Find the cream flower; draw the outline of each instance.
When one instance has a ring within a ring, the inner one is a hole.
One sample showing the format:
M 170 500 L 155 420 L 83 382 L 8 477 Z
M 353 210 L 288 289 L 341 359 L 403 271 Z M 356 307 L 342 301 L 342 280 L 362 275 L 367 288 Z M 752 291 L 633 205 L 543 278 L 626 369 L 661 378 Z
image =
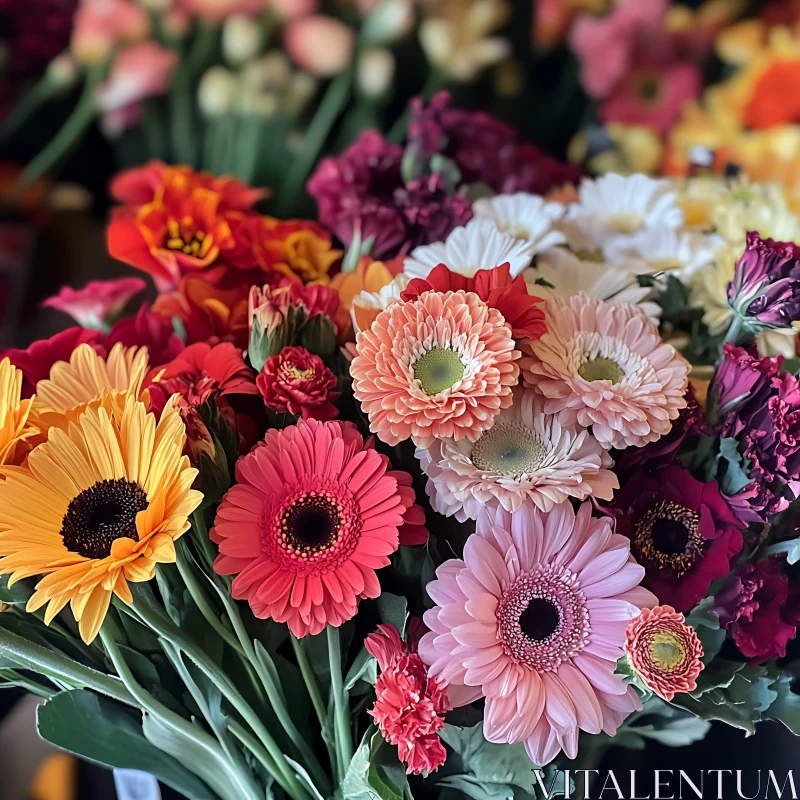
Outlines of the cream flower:
M 681 408 L 685 407 L 689 365 L 672 347 L 661 340 L 656 326 L 634 305 L 614 305 L 580 294 L 566 302 L 558 299 L 549 300 L 546 309 L 548 332 L 538 340 L 527 343 L 530 355 L 521 361 L 524 381 L 545 398 L 544 410 L 549 413 L 562 412 L 567 423 L 592 429 L 593 436 L 605 447 L 641 446 L 668 433 Z
M 460 521 L 476 519 L 483 508 L 500 506 L 511 513 L 527 501 L 546 513 L 556 504 L 571 498 L 581 500 L 591 496 L 610 500 L 619 484 L 610 468 L 614 462 L 586 429 L 579 431 L 563 423 L 558 415 L 544 413 L 542 399 L 532 391 L 519 388 L 514 393 L 514 405 L 498 414 L 493 426 L 476 441 L 436 440 L 428 449 L 417 448 L 416 455 L 428 477 L 427 491 L 434 509 L 445 516 L 454 516 Z
M 566 218 L 560 225 L 572 250 L 595 252 L 602 249 L 613 239 L 624 240 L 641 231 L 656 228 L 680 228 L 683 223 L 683 213 L 676 203 L 676 195 L 666 180 L 658 180 L 639 174 L 626 177 L 611 173 L 594 180 L 584 178 L 579 189 L 579 202 L 568 206 Z
M 452 271 L 470 277 L 480 270 L 491 269 L 509 262 L 512 277 L 519 275 L 530 263 L 535 250 L 535 244 L 517 239 L 513 236 L 500 232 L 494 222 L 488 219 L 473 219 L 466 226 L 454 228 L 445 241 L 416 247 L 404 262 L 404 272 L 410 277 L 426 277 L 438 264 L 444 264 Z
M 562 244 L 566 241 L 563 233 L 555 229 L 554 225 L 562 218 L 565 212 L 565 207 L 558 203 L 547 202 L 541 196 L 520 192 L 514 194 L 478 199 L 473 205 L 474 216 L 478 219 L 489 219 L 494 223 L 500 232 L 532 244 L 534 253 Z
M 567 299 L 581 292 L 612 304 L 628 303 L 635 305 L 653 321 L 657 324 L 661 314 L 661 307 L 652 300 L 654 288 L 640 286 L 637 276 L 649 272 L 647 264 L 642 261 L 628 261 L 618 266 L 599 262 L 581 260 L 564 248 L 553 248 L 538 255 L 536 266 L 525 271 L 524 276 L 530 293 L 545 298 L 557 297 Z
M 729 243 L 741 244 L 740 250 L 744 249 L 746 234 L 751 231 L 757 231 L 762 238 L 772 238 L 778 241 L 800 241 L 800 221 L 787 206 L 782 186 L 767 183 L 755 184 L 740 182 L 731 186 L 727 195 L 716 204 L 712 218 L 716 231 Z
M 354 330 L 357 334 L 361 330 L 368 329 L 379 313 L 395 302 L 399 301 L 402 293 L 410 281 L 410 277 L 404 274 L 399 274 L 389 283 L 384 286 L 377 292 L 363 291 L 352 299 L 351 316 Z

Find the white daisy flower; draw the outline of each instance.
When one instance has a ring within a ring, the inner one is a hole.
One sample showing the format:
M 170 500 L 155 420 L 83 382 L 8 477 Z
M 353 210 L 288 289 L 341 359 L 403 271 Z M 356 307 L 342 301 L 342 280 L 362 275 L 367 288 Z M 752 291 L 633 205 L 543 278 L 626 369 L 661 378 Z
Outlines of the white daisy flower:
M 715 234 L 704 234 L 698 231 L 684 231 L 667 228 L 654 228 L 639 232 L 630 237 L 615 238 L 607 242 L 603 250 L 606 261 L 614 265 L 621 263 L 636 262 L 645 262 L 652 273 L 675 272 L 681 280 L 688 281 L 695 272 L 713 262 L 716 250 L 723 242 L 722 238 Z
M 380 312 L 399 300 L 402 293 L 410 282 L 411 278 L 407 275 L 401 273 L 377 292 L 372 292 L 363 291 L 354 297 L 351 306 L 351 319 L 355 333 L 369 328 Z
M 564 234 L 554 228 L 555 223 L 561 219 L 565 212 L 565 207 L 559 203 L 549 203 L 540 196 L 521 192 L 512 194 L 479 199 L 473 203 L 473 212 L 476 219 L 490 219 L 501 232 L 534 245 L 534 253 L 562 244 L 566 241 Z
M 649 273 L 650 269 L 644 261 L 629 260 L 616 265 L 600 262 L 582 260 L 563 248 L 554 248 L 538 255 L 536 266 L 525 271 L 524 276 L 530 294 L 548 299 L 555 297 L 567 299 L 582 292 L 612 304 L 630 303 L 637 306 L 657 325 L 661 314 L 661 307 L 653 301 L 653 288 L 640 286 L 636 275 Z
M 595 180 L 583 179 L 579 191 L 579 202 L 569 205 L 564 221 L 559 226 L 566 236 L 572 250 L 593 252 L 601 249 L 612 239 L 626 239 L 641 231 L 656 228 L 680 228 L 683 223 L 683 212 L 676 202 L 677 196 L 667 181 L 654 179 L 641 174 L 626 176 L 610 173 Z
M 514 278 L 530 264 L 536 245 L 501 232 L 492 221 L 485 219 L 473 219 L 464 227 L 457 227 L 450 233 L 445 241 L 416 247 L 405 260 L 404 267 L 405 274 L 412 278 L 426 278 L 438 264 L 444 264 L 453 272 L 472 278 L 477 271 L 491 269 L 508 262 Z
M 516 388 L 512 407 L 499 413 L 493 426 L 476 441 L 439 439 L 428 448 L 417 448 L 416 455 L 428 478 L 427 491 L 434 510 L 462 521 L 476 519 L 481 509 L 501 507 L 512 513 L 528 501 L 544 512 L 550 511 L 553 506 L 570 498 L 581 500 L 591 496 L 610 500 L 619 483 L 611 468 L 614 462 L 587 430 L 578 431 L 564 424 L 558 415 L 544 414 L 541 400 L 530 390 Z

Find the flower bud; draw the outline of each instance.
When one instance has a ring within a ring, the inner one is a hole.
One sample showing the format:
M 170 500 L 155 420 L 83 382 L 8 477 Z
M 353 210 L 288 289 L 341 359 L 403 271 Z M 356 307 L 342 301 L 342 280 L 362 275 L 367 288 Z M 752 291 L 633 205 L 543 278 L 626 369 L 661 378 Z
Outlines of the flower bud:
M 66 54 L 61 54 L 52 60 L 48 66 L 46 73 L 48 82 L 57 87 L 62 88 L 69 88 L 75 83 L 78 73 L 77 65 L 73 58 Z
M 388 49 L 381 47 L 365 49 L 359 59 L 357 69 L 357 83 L 359 91 L 366 97 L 370 99 L 379 99 L 387 94 L 394 78 L 395 70 L 395 58 Z
M 323 15 L 313 15 L 308 17 L 293 20 L 287 27 L 284 36 L 285 47 L 289 55 L 301 68 L 315 76 L 324 78 L 336 76 L 344 71 L 350 62 L 355 42 L 355 33 L 349 26 L 337 19 Z
M 364 42 L 368 45 L 383 45 L 390 44 L 408 35 L 413 27 L 414 23 L 414 10 L 412 0 L 381 0 L 368 14 L 364 22 L 361 35 Z
M 200 109 L 204 116 L 211 118 L 223 116 L 230 111 L 237 89 L 237 80 L 233 73 L 221 66 L 213 66 L 203 74 L 198 89 L 198 102 Z
M 262 44 L 262 34 L 259 22 L 251 17 L 236 14 L 229 17 L 225 22 L 222 29 L 222 50 L 225 61 L 234 66 L 242 64 L 254 58 L 259 54 Z
M 299 344 L 311 353 L 319 356 L 324 360 L 331 358 L 336 350 L 337 344 L 334 326 L 332 320 L 324 314 L 320 314 L 311 318 L 302 328 L 298 338 Z
M 288 307 L 281 301 L 288 296 L 284 293 L 278 297 L 274 296 L 269 286 L 262 288 L 252 285 L 249 297 L 249 316 L 250 336 L 247 356 L 251 366 L 260 373 L 268 358 L 279 353 L 285 344 Z

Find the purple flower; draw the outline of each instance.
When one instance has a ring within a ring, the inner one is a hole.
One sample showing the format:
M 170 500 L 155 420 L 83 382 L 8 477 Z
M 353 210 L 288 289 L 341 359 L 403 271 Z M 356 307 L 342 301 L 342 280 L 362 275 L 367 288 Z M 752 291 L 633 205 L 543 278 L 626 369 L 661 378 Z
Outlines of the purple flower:
M 728 287 L 729 304 L 737 314 L 748 332 L 757 332 L 761 327 L 778 328 L 789 328 L 794 321 L 800 320 L 800 248 L 791 243 L 777 242 L 771 239 L 762 240 L 756 232 L 750 232 L 747 236 L 746 249 L 737 262 L 734 278 Z
M 770 358 L 760 358 L 754 348 L 746 349 L 726 342 L 723 347 L 723 358 L 716 372 L 712 389 L 720 413 L 724 415 L 735 411 L 740 408 L 747 402 L 754 407 L 765 400 L 771 389 L 771 379 L 778 374 L 783 360 L 781 356 Z

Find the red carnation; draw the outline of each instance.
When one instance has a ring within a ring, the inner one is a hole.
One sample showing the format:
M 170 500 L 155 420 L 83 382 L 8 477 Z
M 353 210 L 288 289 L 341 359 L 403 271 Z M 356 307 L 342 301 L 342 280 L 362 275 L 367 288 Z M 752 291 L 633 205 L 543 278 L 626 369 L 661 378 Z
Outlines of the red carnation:
M 379 625 L 379 633 L 369 635 L 365 642 L 366 649 L 377 659 L 381 672 L 375 684 L 376 702 L 369 712 L 378 726 L 385 740 L 398 747 L 399 758 L 406 764 L 408 773 L 433 772 L 444 763 L 447 754 L 438 734 L 445 724 L 444 715 L 450 708 L 445 689 L 438 679 L 428 677 L 428 669 L 416 651 L 416 637 L 411 636 L 408 644 L 403 642 L 396 628 L 391 625 Z
M 453 291 L 475 292 L 487 305 L 500 311 L 511 329 L 515 339 L 525 338 L 538 339 L 546 332 L 545 314 L 536 304 L 543 302 L 542 298 L 528 294 L 527 286 L 522 276 L 512 279 L 510 273 L 510 265 L 506 263 L 492 269 L 479 271 L 471 278 L 452 271 L 445 264 L 438 264 L 426 278 L 414 278 L 400 296 L 406 302 L 414 300 L 427 291 L 447 292 Z
M 756 664 L 773 657 L 785 657 L 788 642 L 795 638 L 800 620 L 800 586 L 790 585 L 788 576 L 784 573 L 777 558 L 772 557 L 756 562 L 750 562 L 738 570 L 728 584 L 716 597 L 717 608 L 722 626 L 731 632 L 734 641 L 742 654 Z
M 279 354 L 269 357 L 255 381 L 267 407 L 280 413 L 290 413 L 307 419 L 312 418 L 323 421 L 335 418 L 339 412 L 332 402 L 340 395 L 336 391 L 337 379 L 334 373 L 327 367 L 319 356 L 312 354 L 303 347 L 291 346 L 283 348 Z

